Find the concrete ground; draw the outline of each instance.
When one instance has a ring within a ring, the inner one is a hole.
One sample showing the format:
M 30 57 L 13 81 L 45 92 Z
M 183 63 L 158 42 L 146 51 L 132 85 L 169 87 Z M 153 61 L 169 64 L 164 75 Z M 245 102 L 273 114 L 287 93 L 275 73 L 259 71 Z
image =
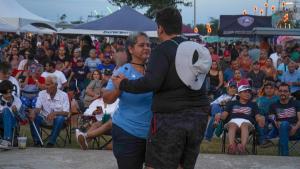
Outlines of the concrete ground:
M 95 150 L 84 151 L 77 149 L 60 149 L 52 148 L 54 149 L 38 148 L 29 148 L 22 150 L 16 148 L 8 151 L 0 151 L 0 169 L 117 169 L 116 161 L 111 151 Z M 200 169 L 220 169 L 218 168 L 227 169 L 300 169 L 300 157 L 261 156 L 234 156 L 219 154 L 201 154 L 198 158 L 197 163 L 195 168 Z

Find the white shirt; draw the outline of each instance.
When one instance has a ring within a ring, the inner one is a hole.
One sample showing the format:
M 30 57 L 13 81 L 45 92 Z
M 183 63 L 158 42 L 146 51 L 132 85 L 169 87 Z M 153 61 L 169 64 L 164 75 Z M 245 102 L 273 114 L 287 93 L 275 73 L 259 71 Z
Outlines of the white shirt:
M 5 102 L 4 105 L 1 105 L 0 103 L 0 114 L 1 114 L 4 108 L 8 107 L 10 110 L 12 113 L 12 111 L 11 107 L 16 106 L 16 107 L 19 112 L 22 105 L 22 102 L 21 101 L 18 97 L 14 96 L 13 95 L 14 99 L 14 100 L 11 106 L 9 107 L 7 105 L 7 101 L 1 96 L 0 96 L 2 100 L 0 101 L 2 102 L 4 101 Z
M 231 96 L 227 94 L 224 94 L 222 95 L 212 102 L 210 105 L 215 104 L 219 104 L 224 101 L 232 101 L 236 100 L 236 97 L 235 96 Z
M 274 53 L 270 55 L 271 60 L 272 59 L 274 67 L 277 68 L 278 67 L 277 63 L 278 65 L 278 59 L 281 57 L 276 53 Z
M 49 76 L 55 76 L 57 77 L 58 89 L 61 89 L 63 84 L 67 82 L 67 80 L 65 76 L 61 71 L 56 70 L 52 73 L 48 72 L 43 72 L 41 75 L 42 77 L 47 78 Z
M 92 102 L 89 106 L 84 113 L 84 116 L 91 116 L 96 109 L 101 106 L 104 114 L 106 111 L 106 113 L 111 115 L 111 117 L 113 116 L 114 112 L 118 109 L 119 99 L 117 99 L 114 103 L 110 104 L 107 104 L 106 107 L 104 105 L 106 104 L 104 103 L 102 98 L 98 99 L 97 99 Z
M 10 76 L 8 80 L 11 82 L 12 82 L 13 85 L 15 85 L 16 91 L 17 92 L 13 92 L 14 95 L 18 97 L 20 97 L 20 89 L 19 82 L 15 79 L 17 78 L 15 78 L 11 76 Z M 2 81 L 4 80 L 0 80 L 0 84 Z
M 36 108 L 40 108 L 41 110 L 41 114 L 46 117 L 46 115 L 47 117 L 50 113 L 59 111 L 60 112 L 69 112 L 70 110 L 70 106 L 69 99 L 67 93 L 64 92 L 58 89 L 53 99 L 52 100 L 49 94 L 48 94 L 46 90 L 39 92 L 36 104 Z
M 28 61 L 28 59 L 24 59 L 19 63 L 18 70 L 24 70 L 24 68 Z M 37 60 L 33 60 L 37 63 L 39 62 Z

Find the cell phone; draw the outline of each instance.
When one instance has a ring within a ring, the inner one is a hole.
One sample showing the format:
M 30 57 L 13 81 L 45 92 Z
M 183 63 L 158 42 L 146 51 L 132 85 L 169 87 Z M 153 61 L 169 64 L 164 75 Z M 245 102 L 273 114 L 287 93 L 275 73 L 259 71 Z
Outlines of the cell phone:
M 103 110 L 101 106 L 97 106 L 95 112 L 94 110 L 93 115 L 102 114 L 103 114 Z

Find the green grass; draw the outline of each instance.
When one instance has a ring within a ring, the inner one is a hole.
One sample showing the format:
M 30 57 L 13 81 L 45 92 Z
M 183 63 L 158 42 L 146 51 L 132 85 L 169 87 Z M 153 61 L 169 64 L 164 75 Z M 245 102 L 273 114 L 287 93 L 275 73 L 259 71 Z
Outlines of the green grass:
M 200 151 L 201 153 L 212 154 L 221 154 L 221 139 L 219 138 L 213 138 L 211 142 L 203 141 L 200 147 Z M 267 148 L 260 148 L 258 145 L 257 150 L 257 154 L 260 155 L 264 155 L 277 156 L 278 154 L 278 148 L 277 150 L 278 141 L 276 140 L 274 140 L 275 146 L 274 146 Z M 33 144 L 32 138 L 30 132 L 29 126 L 28 125 L 26 126 L 22 126 L 21 129 L 21 133 L 25 133 L 25 137 L 26 135 L 28 138 L 28 142 L 26 143 L 30 145 L 28 146 L 32 146 Z M 67 143 L 66 147 L 61 147 L 64 148 L 69 148 L 76 149 L 80 149 L 80 147 L 77 143 L 75 138 L 75 134 L 73 132 L 72 135 L 72 142 L 71 144 Z M 289 154 L 292 156 L 300 156 L 300 153 L 294 151 Z M 251 145 L 248 145 L 246 149 L 251 150 Z M 297 148 L 299 151 L 300 149 L 300 143 L 298 143 Z M 65 135 L 65 131 L 62 131 L 61 135 L 63 136 Z M 62 144 L 61 140 L 58 140 L 60 146 Z M 90 146 L 92 145 L 90 142 Z

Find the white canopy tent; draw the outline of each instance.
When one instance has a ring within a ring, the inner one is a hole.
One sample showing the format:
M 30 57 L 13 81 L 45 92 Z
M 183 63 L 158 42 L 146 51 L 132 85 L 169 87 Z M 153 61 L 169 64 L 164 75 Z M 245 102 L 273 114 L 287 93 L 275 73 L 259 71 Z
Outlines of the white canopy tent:
M 21 27 L 34 23 L 41 23 L 46 24 L 53 27 L 54 23 L 54 22 L 51 21 L 38 16 L 32 13 L 23 7 L 15 0 L 0 0 L 0 21 L 1 23 L 10 25 L 14 27 L 19 31 L 21 28 Z
M 16 30 L 16 28 L 8 24 L 2 23 L 0 21 L 0 32 L 15 32 Z
M 52 34 L 56 32 L 56 31 L 53 30 L 48 28 L 39 28 L 29 24 L 30 25 L 28 25 L 21 27 L 20 32 L 28 32 L 40 34 Z

